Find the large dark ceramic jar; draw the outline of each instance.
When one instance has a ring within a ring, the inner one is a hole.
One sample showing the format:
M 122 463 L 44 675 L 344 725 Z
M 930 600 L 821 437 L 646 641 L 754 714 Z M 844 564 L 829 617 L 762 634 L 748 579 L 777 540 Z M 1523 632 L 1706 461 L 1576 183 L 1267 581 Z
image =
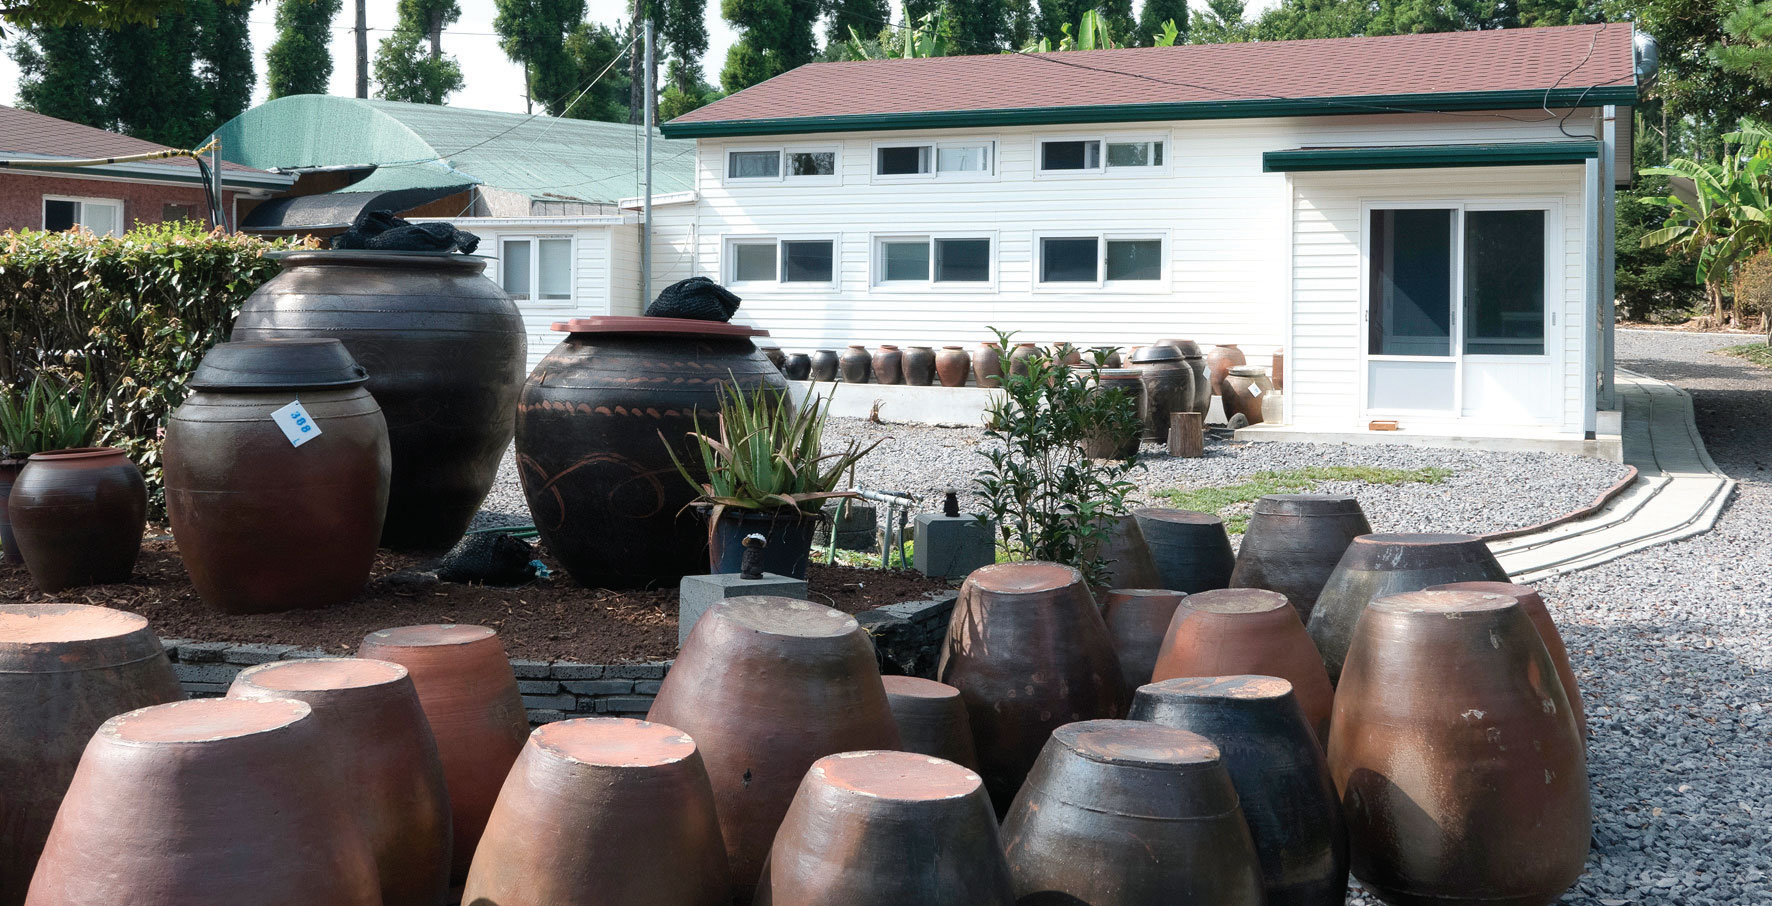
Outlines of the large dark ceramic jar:
M 1195 341 L 1186 339 L 1159 340 L 1159 345 L 1171 345 L 1180 351 L 1193 374 L 1193 400 L 1192 411 L 1199 413 L 1203 417 L 1209 414 L 1213 391 L 1210 379 L 1210 372 L 1206 364 L 1204 353 Z
M 808 354 L 796 352 L 787 354 L 781 368 L 784 376 L 790 380 L 807 380 L 811 372 L 811 360 Z
M 898 346 L 886 344 L 879 347 L 873 355 L 871 364 L 874 379 L 878 384 L 897 385 L 905 383 L 903 368 L 904 355 Z
M 45 593 L 77 586 L 127 582 L 132 574 L 145 527 L 147 501 L 145 484 L 139 468 L 118 448 L 77 448 L 33 454 L 14 484 L 8 501 L 14 534 L 34 583 Z
M 387 418 L 392 462 L 390 492 L 382 544 L 401 550 L 441 550 L 455 543 L 465 531 L 495 479 L 498 463 L 510 444 L 526 358 L 526 336 L 521 314 L 505 292 L 483 274 L 486 258 L 411 252 L 316 251 L 286 254 L 281 260 L 283 271 L 249 297 L 235 323 L 233 340 L 263 340 L 298 337 L 339 339 L 370 375 L 367 387 Z
M 260 613 L 343 604 L 358 595 L 369 577 L 387 505 L 391 464 L 387 426 L 377 402 L 364 387 L 366 374 L 336 339 L 220 343 L 206 356 L 189 382 L 193 392 L 168 421 L 164 462 L 168 518 L 193 584 L 204 603 L 228 613 Z M 317 434 L 297 446 L 278 426 L 279 411 L 299 400 Z
M 839 358 L 839 370 L 842 382 L 856 384 L 867 383 L 872 370 L 872 356 L 863 345 L 853 344 L 848 346 Z
M 544 544 L 576 580 L 587 585 L 615 588 L 674 586 L 682 576 L 706 572 L 708 543 L 704 524 L 688 506 L 697 495 L 676 470 L 670 450 L 701 479 L 700 454 L 688 434 L 700 428 L 716 432 L 721 388 L 735 382 L 747 392 L 764 385 L 786 393 L 787 382 L 751 342 L 765 332 L 737 325 L 669 318 L 598 317 L 555 324 L 568 335 L 537 367 L 523 390 L 516 433 L 519 472 L 531 512 Z
M 1193 374 L 1179 350 L 1170 346 L 1159 344 L 1140 349 L 1131 361 L 1137 369 L 1144 387 L 1144 403 L 1140 410 L 1144 425 L 1144 439 L 1152 441 L 1164 441 L 1168 436 L 1171 414 L 1191 411 L 1194 395 Z
M 914 386 L 929 386 L 934 383 L 936 375 L 936 354 L 930 346 L 910 346 L 905 349 L 902 363 L 903 383 Z

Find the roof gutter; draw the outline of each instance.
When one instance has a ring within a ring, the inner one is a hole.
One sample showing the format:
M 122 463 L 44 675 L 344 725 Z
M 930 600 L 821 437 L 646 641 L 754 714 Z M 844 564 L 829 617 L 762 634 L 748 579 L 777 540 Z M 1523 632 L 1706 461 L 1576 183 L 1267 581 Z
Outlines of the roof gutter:
M 660 128 L 666 138 L 691 138 L 1006 126 L 1399 113 L 1424 113 L 1479 110 L 1591 107 L 1637 104 L 1637 90 L 1635 84 L 1529 90 L 1295 98 L 943 111 L 663 123 Z
M 148 163 L 118 163 L 93 166 L 54 165 L 55 158 L 33 158 L 28 169 L 21 167 L 17 172 L 46 173 L 62 175 L 148 180 L 202 185 L 205 181 L 196 169 Z M 296 182 L 297 175 L 256 171 L 245 173 L 223 169 L 222 184 L 226 188 L 280 190 Z M 47 162 L 41 165 L 34 162 L 39 159 Z
M 1362 170 L 1577 164 L 1599 157 L 1603 150 L 1601 142 L 1595 141 L 1538 142 L 1315 148 L 1264 152 L 1262 172 L 1312 172 Z

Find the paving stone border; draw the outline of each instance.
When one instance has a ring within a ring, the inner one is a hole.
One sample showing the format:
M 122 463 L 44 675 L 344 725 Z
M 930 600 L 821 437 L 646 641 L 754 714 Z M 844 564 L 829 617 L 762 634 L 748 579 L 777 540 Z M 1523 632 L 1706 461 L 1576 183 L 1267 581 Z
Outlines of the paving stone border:
M 607 716 L 645 716 L 672 662 L 668 661 L 609 665 L 515 659 L 511 663 L 532 726 L 574 717 Z M 857 615 L 857 619 L 874 640 L 883 672 L 932 677 L 957 592 L 946 590 L 923 600 L 886 605 Z M 271 644 L 236 644 L 164 638 L 163 643 L 185 693 L 194 698 L 223 696 L 237 674 L 248 667 L 273 661 L 339 656 L 323 649 Z

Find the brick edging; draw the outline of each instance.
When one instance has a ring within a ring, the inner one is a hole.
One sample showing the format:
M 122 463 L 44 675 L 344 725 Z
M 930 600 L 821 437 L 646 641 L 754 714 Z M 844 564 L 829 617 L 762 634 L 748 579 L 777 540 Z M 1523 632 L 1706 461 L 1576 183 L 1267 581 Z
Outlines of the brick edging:
M 1485 542 L 1494 542 L 1540 532 L 1570 522 L 1586 518 L 1598 512 L 1634 483 L 1640 477 L 1636 466 L 1627 466 L 1627 474 L 1603 492 L 1590 504 L 1536 525 L 1488 533 L 1478 536 Z

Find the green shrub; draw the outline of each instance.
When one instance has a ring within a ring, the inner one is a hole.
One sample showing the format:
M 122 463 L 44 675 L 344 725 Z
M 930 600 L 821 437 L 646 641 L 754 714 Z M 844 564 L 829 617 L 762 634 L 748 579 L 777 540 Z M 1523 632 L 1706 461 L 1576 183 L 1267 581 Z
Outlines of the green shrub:
M 0 232 L 0 387 L 17 390 L 41 375 L 56 376 L 99 404 L 102 426 L 97 442 L 125 449 L 146 475 L 155 512 L 161 512 L 163 497 L 160 456 L 164 420 L 186 395 L 185 383 L 207 349 L 226 337 L 242 301 L 279 270 L 266 252 L 295 245 L 286 241 L 271 242 L 243 235 L 211 233 L 189 222 L 143 226 L 120 237 L 100 237 L 87 232 Z

